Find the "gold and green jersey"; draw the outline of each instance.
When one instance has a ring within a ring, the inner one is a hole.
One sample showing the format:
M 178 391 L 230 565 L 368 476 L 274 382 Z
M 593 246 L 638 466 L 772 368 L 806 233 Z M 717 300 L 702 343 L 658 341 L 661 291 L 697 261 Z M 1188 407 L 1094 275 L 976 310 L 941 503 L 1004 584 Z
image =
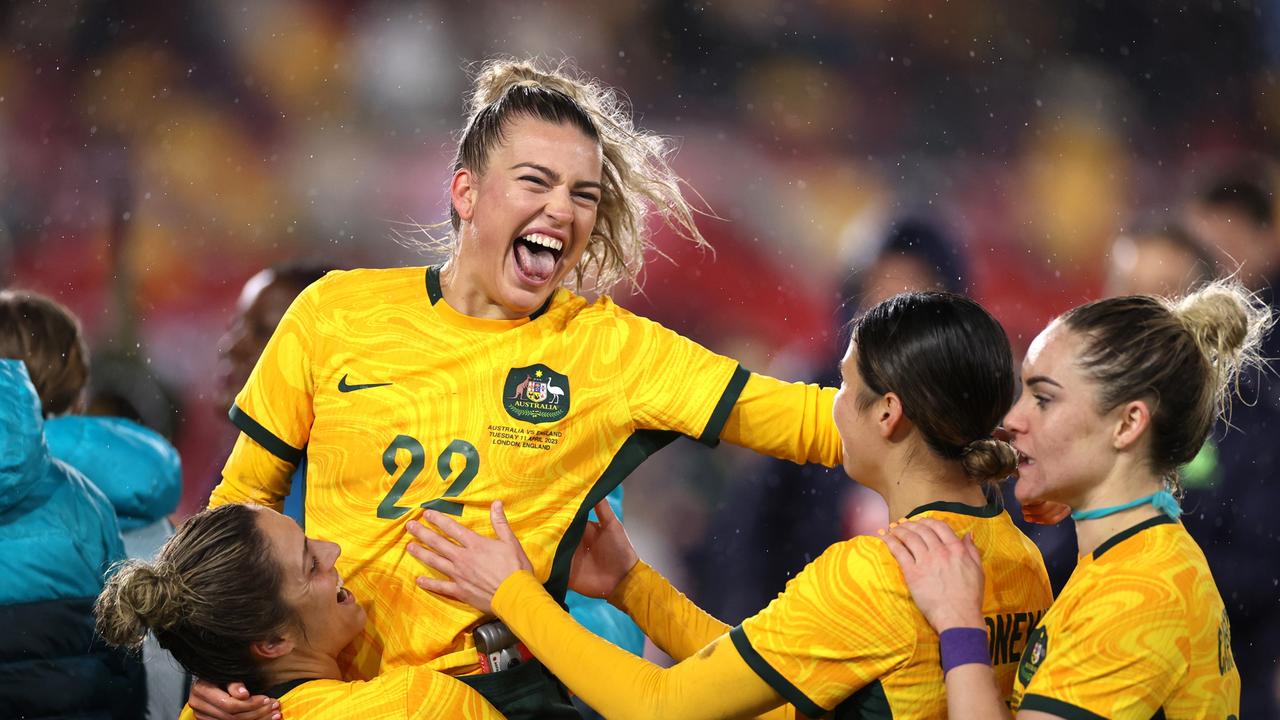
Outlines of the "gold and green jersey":
M 305 718 L 309 720 L 346 720 L 353 717 L 401 719 L 455 718 L 459 720 L 500 720 L 504 717 L 478 693 L 459 680 L 437 672 L 418 668 L 399 668 L 369 681 L 315 680 L 300 682 L 279 697 L 282 715 L 287 718 Z M 179 720 L 195 720 L 194 712 L 185 707 Z
M 351 652 L 348 677 L 368 679 L 389 668 L 418 664 L 458 674 L 476 671 L 477 659 L 468 631 L 481 619 L 478 610 L 420 591 L 413 578 L 432 573 L 406 553 L 405 523 L 427 507 L 449 514 L 474 531 L 491 536 L 489 505 L 502 499 L 512 528 L 553 597 L 564 597 L 571 557 L 591 508 L 647 456 L 682 434 L 714 445 L 720 437 L 786 458 L 839 463 L 839 441 L 829 416 L 834 391 L 750 375 L 736 363 L 602 298 L 594 303 L 561 289 L 534 316 L 513 321 L 478 319 L 459 314 L 443 301 L 434 267 L 333 272 L 300 294 L 282 320 L 230 414 L 243 432 L 210 503 L 256 502 L 277 507 L 288 490 L 288 469 L 305 455 L 307 534 L 340 543 L 339 571 L 370 617 Z
M 1230 631 L 1224 607 L 1203 553 L 1181 524 L 1163 515 L 1138 524 L 1101 544 L 1093 553 L 1082 557 L 1062 592 L 1034 632 L 1017 674 L 1013 708 L 1051 712 L 1065 718 L 1229 718 L 1239 715 L 1240 679 L 1231 654 Z
M 794 578 L 767 608 L 730 632 L 730 638 L 748 665 L 784 698 L 809 717 L 821 717 L 833 711 L 836 718 L 946 718 L 947 708 L 937 635 L 914 604 L 899 567 L 881 538 L 862 536 L 832 546 Z M 981 554 L 985 580 L 983 608 L 997 680 L 1006 698 L 1011 691 L 1017 663 L 1031 631 L 1052 602 L 1052 591 L 1040 552 L 995 502 L 983 508 L 939 501 L 914 510 L 908 517 L 933 517 L 946 523 L 960 535 L 970 535 Z

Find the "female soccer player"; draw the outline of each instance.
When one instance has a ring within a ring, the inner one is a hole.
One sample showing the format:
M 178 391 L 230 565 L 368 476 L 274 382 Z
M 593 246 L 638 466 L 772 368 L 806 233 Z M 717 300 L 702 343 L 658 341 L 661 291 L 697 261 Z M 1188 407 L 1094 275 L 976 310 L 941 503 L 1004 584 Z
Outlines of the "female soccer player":
M 370 622 L 354 643 L 350 677 L 368 679 L 390 668 L 422 664 L 463 676 L 478 669 L 470 628 L 481 618 L 475 609 L 416 592 L 401 539 L 406 514 L 426 506 L 482 528 L 491 501 L 502 497 L 539 578 L 556 598 L 564 595 L 571 558 L 591 508 L 647 456 L 682 434 L 712 445 L 722 439 L 796 462 L 840 463 L 840 443 L 829 418 L 834 391 L 752 375 L 730 360 L 620 308 L 606 297 L 591 302 L 561 286 L 602 289 L 637 275 L 647 243 L 647 214 L 652 210 L 692 240 L 702 243 L 659 138 L 635 129 L 612 91 L 558 72 L 544 72 L 527 63 L 494 62 L 477 76 L 470 120 L 461 138 L 450 189 L 454 245 L 443 267 L 333 272 L 298 296 L 280 324 L 230 414 L 243 431 L 210 505 L 248 501 L 277 507 L 296 463 L 307 454 L 307 524 L 318 537 L 341 538 L 347 551 L 339 562 L 350 587 L 369 604 Z
M 682 662 L 665 670 L 617 650 L 574 624 L 530 573 L 516 538 L 495 509 L 497 541 L 482 537 L 435 510 L 425 516 L 453 541 L 412 522 L 409 527 L 418 541 L 409 552 L 450 579 L 420 578 L 421 587 L 466 602 L 500 617 L 557 676 L 607 718 L 717 718 L 753 715 L 788 702 L 809 717 L 942 717 L 946 708 L 937 637 L 914 606 L 887 547 L 878 538 L 861 537 L 835 544 L 797 576 L 768 608 L 731 630 L 682 603 L 672 603 L 675 615 L 663 621 L 643 585 L 652 584 L 652 573 L 638 564 L 627 576 L 620 602 L 661 645 L 674 627 L 696 627 L 705 648 L 681 640 L 666 647 Z M 885 498 L 892 517 L 932 517 L 971 537 L 991 580 L 982 610 L 1005 696 L 1012 690 L 1014 671 L 1027 634 L 1051 602 L 1050 584 L 1039 553 L 999 506 L 987 500 L 986 483 L 1011 473 L 1017 458 L 1010 446 L 990 436 L 1011 403 L 1015 384 L 1009 344 L 1000 325 L 975 302 L 943 292 L 899 295 L 876 306 L 857 321 L 841 370 L 843 381 L 833 409 L 847 473 Z M 659 591 L 657 604 L 667 604 L 671 593 Z
M 1019 666 L 1012 707 L 1018 718 L 1229 718 L 1239 714 L 1240 678 L 1231 655 L 1228 619 L 1203 553 L 1178 521 L 1177 468 L 1193 458 L 1225 404 L 1227 389 L 1240 369 L 1253 362 L 1270 317 L 1236 282 L 1213 283 L 1177 302 L 1142 296 L 1112 298 L 1082 305 L 1052 322 L 1033 342 L 1023 366 L 1024 393 L 1004 423 L 1021 455 L 1018 497 L 1063 503 L 1073 507 L 1081 558 L 1067 585 L 1032 634 Z M 900 524 L 887 540 L 924 615 L 941 634 L 944 654 L 950 649 L 975 661 L 952 670 L 945 678 L 952 718 L 1010 717 L 985 660 L 968 646 L 983 625 L 977 611 L 983 594 L 983 571 L 973 554 L 949 529 L 930 522 Z
M 244 681 L 252 691 L 280 698 L 283 711 L 298 718 L 348 718 L 356 716 L 387 718 L 442 717 L 478 719 L 503 717 L 489 703 L 461 682 L 435 671 L 406 667 L 387 672 L 370 682 L 345 682 L 338 668 L 337 654 L 355 638 L 366 621 L 366 612 L 344 584 L 334 565 L 341 552 L 336 544 L 307 538 L 294 521 L 268 508 L 234 503 L 200 513 L 186 520 L 153 561 L 131 560 L 118 567 L 97 600 L 95 611 L 99 633 L 112 645 L 137 648 L 149 632 L 192 674 L 214 681 Z

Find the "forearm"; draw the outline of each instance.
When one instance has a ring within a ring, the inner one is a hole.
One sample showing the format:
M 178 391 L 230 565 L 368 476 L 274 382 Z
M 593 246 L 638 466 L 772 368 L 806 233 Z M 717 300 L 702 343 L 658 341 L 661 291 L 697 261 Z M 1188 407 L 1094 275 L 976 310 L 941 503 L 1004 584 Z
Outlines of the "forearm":
M 721 439 L 775 457 L 799 463 L 817 463 L 831 467 L 842 464 L 842 445 L 832 417 L 832 407 L 836 390 L 806 383 L 788 383 L 766 376 L 751 374 L 721 433 Z
M 677 661 L 684 660 L 729 631 L 730 627 L 704 611 L 680 592 L 656 570 L 641 561 L 627 575 L 609 598 L 610 603 L 629 615 L 656 645 Z
M 209 502 L 209 507 L 235 503 L 254 503 L 270 507 L 278 511 L 282 510 L 284 499 L 290 488 L 290 478 L 295 466 L 277 457 L 245 434 L 241 432 L 223 470 L 221 482 L 213 489 Z
M 977 663 L 956 666 L 946 674 L 945 681 L 948 706 L 948 717 L 957 720 L 1011 720 L 1012 716 L 1006 704 L 1005 699 L 997 686 L 993 669 L 988 665 Z
M 782 704 L 782 699 L 750 670 L 729 641 L 716 642 L 672 668 L 662 669 L 597 637 L 577 624 L 546 592 L 529 572 L 518 572 L 503 582 L 492 599 L 493 610 L 548 668 L 591 707 L 605 716 L 616 719 L 665 717 L 716 718 L 752 716 Z

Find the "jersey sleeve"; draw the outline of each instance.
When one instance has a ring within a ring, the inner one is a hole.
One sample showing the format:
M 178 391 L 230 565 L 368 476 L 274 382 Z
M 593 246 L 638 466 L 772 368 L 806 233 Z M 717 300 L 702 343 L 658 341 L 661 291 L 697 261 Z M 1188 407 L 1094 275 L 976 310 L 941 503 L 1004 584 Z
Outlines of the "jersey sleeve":
M 785 590 L 764 610 L 730 631 L 730 638 L 754 672 L 808 717 L 821 717 L 858 690 L 910 661 L 916 642 L 911 602 L 898 569 L 882 542 L 869 538 L 856 538 L 834 545 L 789 582 Z
M 698 344 L 652 321 L 616 307 L 616 318 L 620 341 L 618 347 L 618 380 L 630 406 L 633 421 L 640 429 L 673 430 L 710 445 L 715 445 L 732 408 L 747 379 L 748 373 L 734 360 L 714 353 Z
M 313 363 L 318 325 L 318 294 L 322 280 L 307 288 L 294 300 L 274 332 L 244 387 L 237 396 L 228 416 L 242 433 L 223 470 L 222 480 L 211 495 L 210 506 L 234 502 L 255 502 L 280 510 L 290 488 L 292 469 L 301 462 L 312 424 L 314 388 Z
M 677 661 L 684 660 L 729 630 L 729 626 L 716 619 L 697 606 L 654 569 L 641 560 L 615 589 L 610 602 L 630 616 L 656 645 Z
M 727 442 L 752 449 L 770 456 L 799 463 L 816 463 L 831 467 L 839 465 L 843 462 L 841 441 L 833 420 L 832 411 L 836 389 L 803 383 L 788 383 L 763 375 L 751 374 L 726 421 L 721 436 Z
M 266 346 L 245 386 L 237 396 L 229 416 L 241 431 L 282 460 L 293 465 L 298 465 L 308 441 L 313 420 L 313 401 L 315 386 L 313 373 L 316 341 L 319 331 L 318 296 L 325 283 L 321 280 L 304 290 L 289 307 Z
M 550 596 L 530 572 L 518 572 L 505 580 L 492 598 L 493 610 L 548 668 L 589 705 L 605 717 L 638 720 L 658 717 L 701 718 L 736 717 L 769 711 L 782 705 L 782 699 L 755 675 L 723 635 L 695 655 L 670 668 L 660 668 L 617 647 L 579 626 Z M 788 710 L 780 709 L 767 717 L 771 718 L 787 717 Z
M 1044 655 L 1025 688 L 1019 709 L 1042 711 L 1068 717 L 1140 718 L 1145 720 L 1156 715 L 1178 678 L 1184 675 L 1189 661 L 1181 653 L 1188 647 L 1185 636 L 1186 611 L 1176 591 L 1162 579 L 1134 573 L 1110 573 L 1104 586 L 1089 595 L 1089 607 L 1063 614 L 1065 621 L 1051 630 L 1041 640 Z

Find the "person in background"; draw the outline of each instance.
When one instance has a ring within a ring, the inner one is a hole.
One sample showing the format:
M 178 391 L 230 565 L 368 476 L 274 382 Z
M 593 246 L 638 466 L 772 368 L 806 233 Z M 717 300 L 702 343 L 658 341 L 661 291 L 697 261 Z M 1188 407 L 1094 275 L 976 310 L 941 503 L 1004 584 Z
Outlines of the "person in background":
M 1218 424 L 1211 436 L 1217 447 L 1216 485 L 1189 494 L 1184 524 L 1204 550 L 1225 601 L 1232 626 L 1232 650 L 1242 670 L 1242 717 L 1279 717 L 1277 649 L 1280 645 L 1280 607 L 1275 582 L 1280 576 L 1280 532 L 1276 531 L 1273 509 L 1280 505 L 1280 447 L 1274 439 L 1280 435 L 1280 383 L 1273 372 L 1259 371 L 1240 376 L 1240 402 L 1233 404 L 1231 415 Z M 1280 298 L 1275 290 L 1280 282 L 1280 236 L 1276 227 L 1274 187 L 1269 166 L 1245 166 L 1229 169 L 1206 182 L 1187 208 L 1187 225 L 1215 252 L 1220 275 L 1236 274 L 1243 284 L 1271 307 L 1273 314 L 1280 312 Z M 1263 341 L 1261 356 L 1274 362 L 1280 357 L 1280 334 L 1273 332 Z
M 37 295 L 0 291 L 0 574 L 6 579 L 0 586 L 0 717 L 108 716 L 114 718 L 135 718 L 146 703 L 143 666 L 134 657 L 104 647 L 95 634 L 91 607 L 110 565 L 126 556 L 115 511 L 107 497 L 77 470 L 52 456 L 44 436 L 46 420 L 69 412 L 79 403 L 88 375 L 88 355 L 76 320 L 58 304 Z
M 1175 221 L 1155 221 L 1116 236 L 1107 257 L 1105 296 L 1110 297 L 1141 294 L 1169 297 L 1180 297 L 1217 276 L 1215 260 L 1210 250 L 1182 224 Z

